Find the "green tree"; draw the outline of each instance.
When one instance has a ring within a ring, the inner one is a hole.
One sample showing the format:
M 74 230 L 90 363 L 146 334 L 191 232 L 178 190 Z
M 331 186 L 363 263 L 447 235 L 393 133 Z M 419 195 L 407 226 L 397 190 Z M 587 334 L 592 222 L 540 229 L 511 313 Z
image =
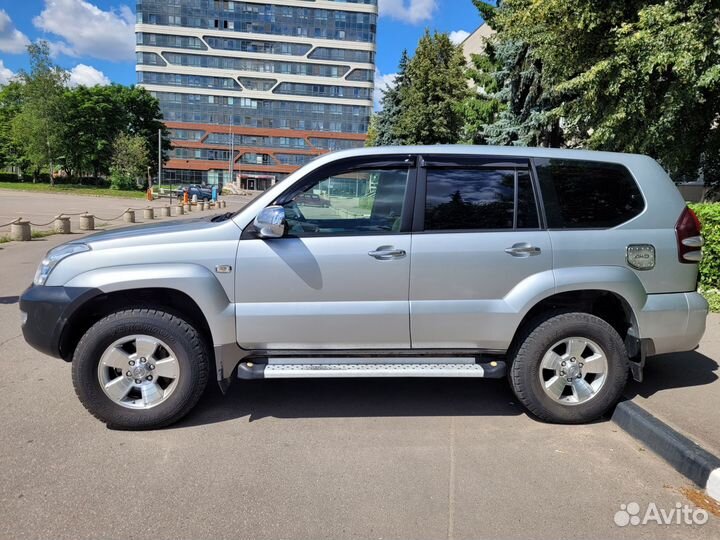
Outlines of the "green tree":
M 114 189 L 135 189 L 145 176 L 148 167 L 151 161 L 149 152 L 147 139 L 141 135 L 124 133 L 120 133 L 114 141 L 111 174 L 111 187 Z
M 398 140 L 404 144 L 455 144 L 462 138 L 463 119 L 462 112 L 462 103 L 469 93 L 469 89 L 465 75 L 465 59 L 460 47 L 453 44 L 446 33 L 431 33 L 426 30 L 412 59 L 408 62 L 406 72 L 408 83 L 400 92 L 400 101 L 401 107 L 397 127 Z
M 63 147 L 61 136 L 65 113 L 63 95 L 68 74 L 51 62 L 48 43 L 42 41 L 28 46 L 30 60 L 30 72 L 21 71 L 18 78 L 23 85 L 23 102 L 21 111 L 13 118 L 12 125 L 13 139 L 16 145 L 22 147 L 25 155 L 33 168 L 34 178 L 42 169 L 47 168 L 52 184 L 54 180 L 54 166 L 62 156 L 61 152 Z
M 497 119 L 500 112 L 504 110 L 504 105 L 497 96 L 500 89 L 496 75 L 501 66 L 496 56 L 495 49 L 492 43 L 488 42 L 483 54 L 472 54 L 471 65 L 467 71 L 467 78 L 474 84 L 471 93 L 462 103 L 462 114 L 464 119 L 463 136 L 463 142 L 470 144 L 487 144 L 486 126 L 494 123 Z
M 378 146 L 378 128 L 377 130 L 378 116 L 380 116 L 376 113 L 370 117 L 367 136 L 365 142 L 365 147 L 371 147 Z
M 500 89 L 494 97 L 502 103 L 503 107 L 492 123 L 485 126 L 484 133 L 488 143 L 496 145 L 508 145 L 558 147 L 564 145 L 563 132 L 560 126 L 560 118 L 554 113 L 559 100 L 557 96 L 547 88 L 541 60 L 535 57 L 531 48 L 525 42 L 500 38 L 495 45 L 496 55 L 500 68 L 496 75 Z
M 145 138 L 150 154 L 150 165 L 155 172 L 157 165 L 157 137 L 158 129 L 162 129 L 163 161 L 167 159 L 167 151 L 170 147 L 169 134 L 163 123 L 158 101 L 142 87 L 128 87 L 114 84 L 109 86 L 81 87 L 66 90 L 64 97 L 66 104 L 67 118 L 63 140 L 65 144 L 65 164 L 67 172 L 88 171 L 96 178 L 109 173 L 113 150 L 113 144 L 120 133 L 133 134 Z
M 86 88 L 85 86 L 66 90 L 64 97 L 66 112 L 66 122 L 63 130 L 64 156 L 63 165 L 68 175 L 82 177 L 90 173 L 96 178 L 102 173 L 107 173 L 112 155 L 112 142 L 120 130 L 114 118 L 112 102 L 103 98 L 106 94 L 104 87 Z
M 21 83 L 17 81 L 12 81 L 0 88 L 0 168 L 5 167 L 17 167 L 21 171 L 25 170 L 29 167 L 29 163 L 24 154 L 23 148 L 18 144 L 13 135 L 12 125 L 15 118 L 22 110 L 23 100 L 23 87 Z
M 718 127 L 720 119 L 720 3 L 716 0 L 645 0 L 586 2 L 579 0 L 506 0 L 497 12 L 505 40 L 520 40 L 527 43 L 532 57 L 541 62 L 546 92 L 555 96 L 550 114 L 555 119 L 562 118 L 566 141 L 571 145 L 600 149 L 648 154 L 659 160 L 677 180 L 697 177 L 699 172 L 710 183 L 720 183 L 720 136 Z
M 557 104 L 557 97 L 548 90 L 543 71 L 543 63 L 523 36 L 513 32 L 514 21 L 510 20 L 509 13 L 515 13 L 514 8 L 508 1 L 500 2 L 498 7 L 481 0 L 472 0 L 482 17 L 498 33 L 488 42 L 486 58 L 474 63 L 474 71 L 469 72 L 473 79 L 489 85 L 488 78 L 494 79 L 496 92 L 489 95 L 486 103 L 469 102 L 474 108 L 470 110 L 469 121 L 465 131 L 474 136 L 474 141 L 500 145 L 546 146 L 557 147 L 563 144 L 563 133 L 560 127 L 560 120 L 553 112 Z M 477 128 L 482 122 L 482 113 L 488 121 Z
M 409 61 L 407 50 L 403 50 L 399 64 L 398 71 L 393 84 L 384 91 L 381 103 L 382 110 L 377 114 L 375 118 L 373 138 L 369 144 L 371 146 L 382 146 L 402 144 L 403 142 L 399 134 L 399 122 L 403 108 L 403 99 L 407 94 L 406 90 L 409 84 L 407 72 Z
M 165 162 L 168 158 L 167 154 L 171 148 L 169 133 L 163 122 L 163 117 L 158 100 L 149 93 L 145 88 L 137 86 L 128 87 L 115 85 L 119 90 L 117 96 L 126 115 L 124 119 L 127 132 L 144 138 L 147 142 L 150 155 L 149 165 L 152 171 L 156 171 L 158 167 L 158 131 L 160 130 L 162 134 L 161 146 L 162 150 L 162 161 Z

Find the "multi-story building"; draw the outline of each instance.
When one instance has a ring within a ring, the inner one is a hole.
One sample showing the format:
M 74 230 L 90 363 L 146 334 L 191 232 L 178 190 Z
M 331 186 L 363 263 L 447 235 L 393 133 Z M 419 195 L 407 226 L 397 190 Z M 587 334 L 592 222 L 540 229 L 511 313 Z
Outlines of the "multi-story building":
M 247 189 L 266 189 L 322 152 L 363 146 L 372 109 L 378 0 L 137 0 L 137 81 L 158 98 L 174 145 L 163 173 L 163 182 L 225 184 L 231 179 Z

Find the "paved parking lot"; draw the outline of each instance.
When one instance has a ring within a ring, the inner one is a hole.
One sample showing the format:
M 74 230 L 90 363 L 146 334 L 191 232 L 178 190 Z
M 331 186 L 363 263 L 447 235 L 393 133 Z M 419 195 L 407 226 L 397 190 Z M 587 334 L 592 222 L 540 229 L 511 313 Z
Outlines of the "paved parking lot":
M 65 239 L 55 236 L 25 244 L 0 244 L 0 522 L 0 538 L 225 538 L 246 539 L 396 538 L 400 539 L 473 538 L 720 538 L 720 519 L 712 516 L 706 525 L 646 525 L 618 527 L 613 520 L 621 505 L 636 502 L 644 509 L 650 503 L 671 511 L 676 503 L 691 504 L 679 491 L 688 481 L 608 421 L 585 426 L 554 426 L 538 423 L 523 412 L 503 381 L 444 380 L 237 381 L 224 398 L 213 386 L 194 412 L 176 426 L 158 432 L 111 432 L 85 412 L 73 394 L 69 365 L 29 349 L 20 336 L 17 297 L 31 279 L 35 266 L 46 250 Z
M 150 202 L 144 199 L 139 199 L 75 195 L 7 190 L 0 190 L 0 225 L 21 218 L 40 224 L 51 223 L 37 229 L 51 229 L 54 217 L 61 213 L 71 215 L 71 230 L 79 231 L 79 213 L 88 212 L 96 216 L 96 225 L 119 226 L 123 225 L 122 219 L 117 219 L 127 208 L 142 209 L 150 206 L 156 209 L 169 204 L 175 206 L 176 199 L 164 197 Z M 244 205 L 250 198 L 246 196 L 229 196 L 224 198 L 228 205 L 226 211 L 234 211 Z M 143 223 L 142 210 L 137 210 L 135 218 L 138 223 Z M 194 212 L 181 218 L 196 217 L 203 215 L 199 212 Z M 2 227 L 0 231 L 0 235 L 7 234 L 10 227 Z

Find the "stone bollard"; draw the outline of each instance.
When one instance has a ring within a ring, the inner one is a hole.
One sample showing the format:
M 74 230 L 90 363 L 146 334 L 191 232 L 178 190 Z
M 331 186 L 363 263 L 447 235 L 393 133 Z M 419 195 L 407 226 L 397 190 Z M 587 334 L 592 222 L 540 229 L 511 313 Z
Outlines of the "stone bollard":
M 30 241 L 32 237 L 31 232 L 30 222 L 25 220 L 19 220 L 11 224 L 10 233 L 10 239 L 16 241 Z
M 208 203 L 205 201 L 203 201 L 200 205 L 200 209 L 203 211 L 207 210 L 208 208 Z
M 184 213 L 184 208 L 182 204 L 178 204 L 176 208 L 176 215 L 183 215 Z
M 70 221 L 70 217 L 58 216 L 54 222 L 54 232 L 61 234 L 70 234 L 71 230 Z
M 169 206 L 164 206 L 160 208 L 160 213 L 161 217 L 170 217 L 171 215 L 171 207 Z
M 223 208 L 227 207 L 226 206 L 226 201 L 224 200 L 221 201 L 222 207 Z
M 95 230 L 95 223 L 94 216 L 90 214 L 84 214 L 80 216 L 80 222 L 79 227 L 81 231 L 90 231 Z
M 135 223 L 135 212 L 132 210 L 127 210 L 123 215 L 123 221 L 127 223 Z
M 192 206 L 189 204 L 184 204 L 183 207 L 184 212 L 186 213 L 190 213 L 192 210 Z
M 154 219 L 154 212 L 153 208 L 145 208 L 143 211 L 143 218 L 146 219 L 150 220 Z

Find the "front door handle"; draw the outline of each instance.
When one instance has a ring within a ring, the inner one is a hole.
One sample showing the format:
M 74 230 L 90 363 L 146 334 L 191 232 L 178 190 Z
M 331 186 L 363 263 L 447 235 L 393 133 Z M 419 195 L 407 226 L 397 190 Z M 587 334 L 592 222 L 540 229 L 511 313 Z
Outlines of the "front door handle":
M 406 251 L 402 249 L 397 249 L 392 246 L 380 246 L 376 250 L 368 252 L 368 255 L 378 260 L 388 260 L 404 258 L 406 255 Z
M 532 256 L 536 256 L 541 254 L 541 248 L 532 245 L 526 242 L 517 243 L 510 247 L 505 249 L 505 252 L 510 255 L 516 257 L 520 257 L 524 258 Z

